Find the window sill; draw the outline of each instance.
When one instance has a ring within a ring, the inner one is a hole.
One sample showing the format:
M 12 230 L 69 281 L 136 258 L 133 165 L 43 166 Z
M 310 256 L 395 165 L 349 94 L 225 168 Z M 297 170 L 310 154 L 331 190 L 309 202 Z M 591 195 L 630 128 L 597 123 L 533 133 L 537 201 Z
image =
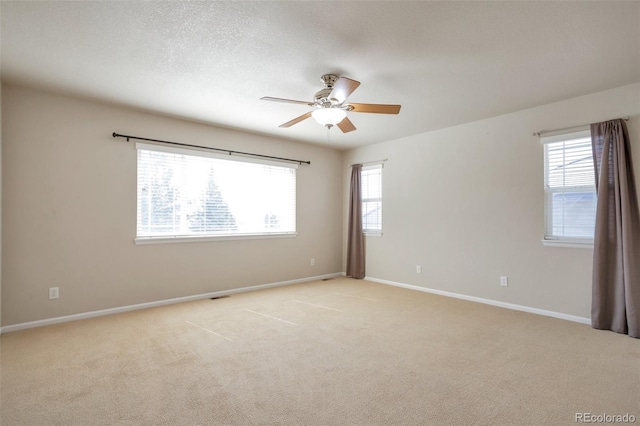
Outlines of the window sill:
M 273 233 L 271 234 L 243 234 L 235 235 L 213 236 L 201 236 L 151 237 L 139 237 L 134 240 L 136 245 L 156 244 L 179 243 L 210 242 L 214 241 L 233 240 L 265 239 L 282 238 L 289 238 L 296 237 L 298 233 Z
M 553 247 L 576 248 L 589 249 L 593 249 L 593 241 L 568 240 L 557 240 L 543 239 L 542 242 L 544 246 Z
M 374 237 L 381 237 L 383 235 L 381 231 L 379 232 L 363 232 L 363 235 L 367 237 L 371 236 Z

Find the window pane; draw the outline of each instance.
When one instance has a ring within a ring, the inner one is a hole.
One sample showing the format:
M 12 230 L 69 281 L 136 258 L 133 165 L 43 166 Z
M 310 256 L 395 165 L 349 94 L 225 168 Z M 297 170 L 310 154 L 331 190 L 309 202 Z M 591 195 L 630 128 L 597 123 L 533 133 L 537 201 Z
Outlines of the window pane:
M 362 199 L 381 198 L 381 169 L 379 168 L 377 169 L 363 170 L 361 175 Z
M 590 137 L 579 136 L 564 140 L 557 134 L 554 138 L 559 141 L 544 144 L 545 162 L 545 199 L 546 225 L 545 238 L 556 239 L 593 239 L 594 233 L 597 198 L 595 190 L 595 177 L 591 141 Z
M 382 164 L 372 165 L 362 169 L 361 176 L 362 215 L 363 231 L 382 231 Z
M 296 172 L 294 168 L 238 161 L 232 161 L 194 155 L 138 149 L 138 237 L 165 236 L 222 235 L 276 233 L 293 233 L 296 229 Z
M 593 186 L 595 181 L 594 174 L 594 168 L 591 143 L 589 137 L 575 140 L 549 144 L 546 145 L 547 151 L 547 160 L 548 172 L 547 185 L 553 188 L 564 187 L 589 186 Z
M 552 214 L 551 223 L 552 235 L 560 237 L 589 238 L 594 238 L 595 222 L 596 198 L 595 193 L 591 192 L 564 193 L 556 193 L 552 195 Z
M 381 215 L 382 205 L 381 201 L 363 201 L 362 205 L 363 223 L 363 230 L 381 230 Z

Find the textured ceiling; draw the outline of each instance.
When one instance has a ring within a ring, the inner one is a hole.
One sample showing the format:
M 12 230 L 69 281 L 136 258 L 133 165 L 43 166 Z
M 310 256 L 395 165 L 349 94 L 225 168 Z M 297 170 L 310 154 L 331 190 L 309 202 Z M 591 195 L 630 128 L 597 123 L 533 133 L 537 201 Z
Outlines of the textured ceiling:
M 358 130 L 344 135 L 335 127 L 331 132 L 331 145 L 343 149 L 370 144 L 464 123 L 640 81 L 640 2 L 366 2 L 362 1 L 260 2 L 24 2 L 1 1 L 1 68 L 3 81 L 50 90 L 219 125 L 306 142 L 327 144 L 327 131 L 310 118 L 286 130 L 277 126 L 310 110 L 307 106 L 260 101 L 262 95 L 309 101 L 322 86 L 320 76 L 330 71 L 362 82 L 348 100 L 356 103 L 402 103 L 400 115 L 348 114 Z

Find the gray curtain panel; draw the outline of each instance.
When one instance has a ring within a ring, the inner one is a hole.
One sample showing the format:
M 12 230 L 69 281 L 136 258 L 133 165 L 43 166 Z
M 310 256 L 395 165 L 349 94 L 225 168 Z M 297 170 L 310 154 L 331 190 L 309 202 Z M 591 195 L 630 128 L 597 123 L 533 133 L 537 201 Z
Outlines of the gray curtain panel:
M 350 187 L 350 198 L 348 224 L 348 238 L 347 257 L 346 276 L 354 278 L 361 279 L 365 277 L 365 258 L 364 237 L 362 229 L 362 214 L 361 191 L 361 176 L 362 164 L 357 164 L 352 166 L 351 182 Z
M 592 305 L 592 327 L 627 334 L 632 337 L 640 338 L 640 217 L 631 156 L 629 135 L 624 120 L 619 119 L 591 125 L 591 131 L 598 200 L 597 205 L 594 246 Z

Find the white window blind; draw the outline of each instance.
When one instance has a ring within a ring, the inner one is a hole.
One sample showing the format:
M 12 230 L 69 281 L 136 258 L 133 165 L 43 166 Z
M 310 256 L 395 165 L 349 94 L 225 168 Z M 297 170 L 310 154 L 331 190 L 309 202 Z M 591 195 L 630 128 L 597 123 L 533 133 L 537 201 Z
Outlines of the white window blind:
M 544 162 L 545 172 L 544 177 L 545 199 L 545 240 L 564 240 L 580 242 L 592 241 L 594 236 L 596 207 L 597 201 L 591 139 L 589 129 L 575 132 L 543 136 L 540 141 L 544 144 Z
M 236 157 L 223 156 L 208 152 L 137 143 L 138 157 L 137 201 L 137 239 L 184 237 L 216 237 L 250 235 L 288 234 L 296 232 L 296 165 Z
M 382 163 L 363 166 L 361 173 L 362 220 L 364 233 L 381 233 L 382 227 Z

